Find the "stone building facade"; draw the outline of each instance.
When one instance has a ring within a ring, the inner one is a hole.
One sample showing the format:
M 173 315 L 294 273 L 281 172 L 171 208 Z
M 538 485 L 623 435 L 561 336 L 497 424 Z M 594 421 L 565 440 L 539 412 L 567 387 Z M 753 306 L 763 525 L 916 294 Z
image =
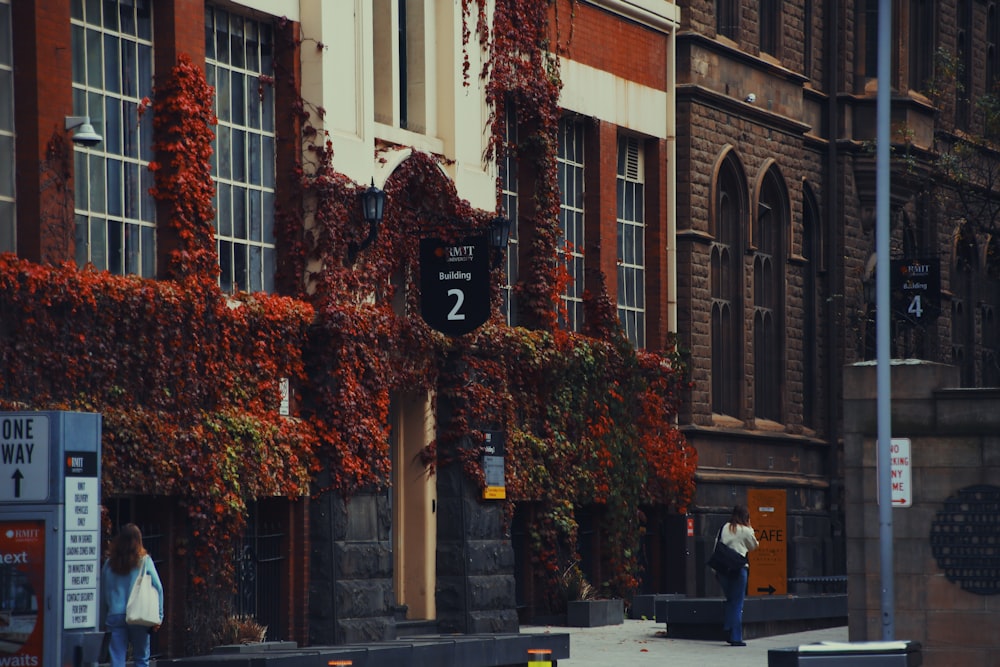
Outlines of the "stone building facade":
M 1000 472 L 997 437 L 1000 394 L 996 388 L 960 388 L 961 372 L 956 365 L 901 360 L 890 367 L 892 436 L 905 442 L 902 450 L 890 456 L 902 487 L 894 490 L 891 523 L 892 574 L 884 575 L 881 569 L 886 550 L 881 541 L 881 515 L 876 498 L 878 418 L 875 363 L 860 363 L 845 367 L 845 464 L 849 595 L 849 634 L 851 641 L 877 641 L 883 639 L 886 620 L 891 618 L 896 639 L 919 642 L 926 667 L 991 664 L 999 644 L 994 630 L 999 616 L 996 544 L 998 533 L 996 508 L 1000 497 Z M 885 576 L 891 577 L 893 592 L 891 616 L 882 607 Z
M 701 526 L 686 551 L 696 555 L 694 566 L 681 553 L 669 561 L 687 576 L 671 588 L 702 594 L 715 588 L 700 566 L 707 545 L 732 505 L 743 501 L 749 488 L 781 488 L 787 491 L 789 519 L 788 576 L 799 577 L 844 574 L 843 421 L 841 367 L 874 356 L 875 150 L 878 2 L 780 1 L 756 3 L 718 0 L 681 3 L 682 28 L 677 37 L 678 160 L 677 197 L 678 334 L 690 362 L 692 384 L 682 417 L 686 434 L 699 450 L 698 490 L 693 513 Z M 940 297 L 930 308 L 941 313 L 916 317 L 893 305 L 893 355 L 954 363 L 962 368 L 962 386 L 996 385 L 996 264 L 993 204 L 980 196 L 979 221 L 965 226 L 937 166 L 960 131 L 984 132 L 976 100 L 993 89 L 997 74 L 997 8 L 993 2 L 931 2 L 893 3 L 891 54 L 892 119 L 891 202 L 892 258 L 907 261 L 928 259 L 940 266 Z

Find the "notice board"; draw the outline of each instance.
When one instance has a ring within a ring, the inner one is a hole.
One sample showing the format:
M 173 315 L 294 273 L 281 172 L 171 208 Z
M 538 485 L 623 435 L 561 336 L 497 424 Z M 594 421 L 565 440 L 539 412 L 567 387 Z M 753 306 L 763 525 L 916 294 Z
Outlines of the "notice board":
M 785 489 L 749 489 L 747 497 L 751 523 L 754 529 L 759 545 L 757 549 L 749 554 L 748 596 L 787 595 L 787 497 Z

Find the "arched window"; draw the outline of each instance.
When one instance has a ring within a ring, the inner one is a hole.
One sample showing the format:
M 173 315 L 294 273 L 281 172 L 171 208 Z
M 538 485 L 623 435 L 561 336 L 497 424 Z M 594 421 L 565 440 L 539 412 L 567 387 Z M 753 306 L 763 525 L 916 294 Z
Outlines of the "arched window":
M 756 417 L 781 422 L 784 367 L 783 342 L 783 324 L 785 253 L 784 248 L 789 218 L 787 193 L 783 181 L 774 167 L 765 174 L 761 187 L 753 232 L 754 300 L 753 304 L 754 384 L 754 413 Z
M 748 211 L 746 189 L 741 166 L 731 153 L 723 161 L 717 177 L 715 196 L 714 239 L 711 249 L 711 285 L 712 307 L 711 313 L 712 399 L 713 412 L 736 417 L 740 414 L 740 389 L 743 376 L 742 360 L 741 291 L 743 232 Z

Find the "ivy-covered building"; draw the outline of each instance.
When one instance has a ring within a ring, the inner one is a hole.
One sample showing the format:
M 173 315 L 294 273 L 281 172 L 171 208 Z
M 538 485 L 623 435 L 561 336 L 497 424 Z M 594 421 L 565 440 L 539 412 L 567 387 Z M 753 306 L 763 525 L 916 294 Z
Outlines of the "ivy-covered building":
M 0 410 L 87 410 L 103 417 L 102 487 L 106 538 L 127 520 L 139 523 L 167 588 L 165 624 L 153 641 L 158 656 L 183 656 L 224 640 L 229 617 L 247 614 L 266 627 L 266 637 L 316 644 L 391 638 L 409 631 L 514 631 L 522 618 L 559 612 L 588 586 L 604 595 L 628 597 L 663 571 L 641 540 L 643 522 L 683 511 L 692 494 L 697 456 L 675 426 L 683 374 L 674 347 L 674 56 L 678 11 L 668 2 L 393 2 L 125 0 L 0 0 L 0 165 L 0 283 Z M 428 325 L 420 248 L 430 238 L 447 254 L 499 228 L 498 217 L 512 223 L 506 245 L 488 250 L 486 291 L 444 303 L 453 320 L 488 302 L 484 324 L 453 336 Z M 380 221 L 366 220 L 361 199 L 372 188 L 385 194 Z M 501 477 L 483 471 L 487 452 L 504 463 Z

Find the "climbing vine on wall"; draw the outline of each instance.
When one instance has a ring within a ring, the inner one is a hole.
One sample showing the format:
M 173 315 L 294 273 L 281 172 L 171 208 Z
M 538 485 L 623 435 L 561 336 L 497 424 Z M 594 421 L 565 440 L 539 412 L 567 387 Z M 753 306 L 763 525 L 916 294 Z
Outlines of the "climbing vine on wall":
M 334 492 L 346 495 L 389 484 L 390 461 L 388 422 L 392 392 L 428 392 L 449 403 L 449 419 L 425 454 L 429 466 L 460 464 L 476 483 L 483 484 L 479 460 L 482 428 L 504 428 L 508 435 L 509 510 L 522 501 L 539 506 L 539 523 L 532 530 L 533 550 L 549 587 L 577 549 L 577 509 L 586 506 L 604 507 L 604 531 L 611 554 L 604 591 L 624 596 L 635 587 L 641 503 L 657 503 L 683 509 L 692 496 L 695 456 L 674 425 L 681 374 L 676 355 L 635 352 L 622 337 L 607 294 L 587 294 L 587 336 L 560 330 L 556 316 L 565 270 L 560 254 L 556 161 L 559 79 L 546 2 L 496 0 L 492 23 L 485 18 L 486 2 L 462 1 L 475 36 L 489 51 L 483 80 L 491 110 L 489 159 L 513 154 L 535 174 L 534 210 L 518 221 L 533 234 L 524 248 L 524 278 L 516 289 L 524 327 L 508 327 L 496 310 L 489 323 L 473 334 L 451 340 L 429 329 L 419 316 L 418 258 L 414 239 L 425 234 L 454 240 L 484 230 L 497 212 L 476 210 L 458 196 L 440 158 L 412 150 L 386 183 L 386 216 L 376 243 L 352 260 L 349 248 L 365 235 L 358 204 L 359 185 L 337 171 L 330 141 L 309 123 L 305 101 L 294 102 L 303 122 L 303 160 L 298 169 L 303 207 L 277 211 L 276 235 L 287 257 L 289 296 L 225 295 L 218 289 L 210 175 L 212 95 L 201 70 L 182 55 L 169 79 L 157 87 L 152 109 L 156 130 L 154 194 L 176 241 L 166 254 L 168 281 L 121 277 L 68 265 L 42 266 L 4 255 L 0 262 L 0 409 L 92 410 L 104 414 L 104 495 L 143 494 L 175 497 L 188 514 L 189 533 L 172 556 L 188 563 L 187 623 L 197 645 L 216 619 L 197 616 L 206 594 L 223 601 L 232 589 L 232 539 L 242 532 L 247 502 L 258 497 Z M 278 417 L 279 378 L 291 378 L 296 419 Z M 503 129 L 509 109 L 524 129 L 517 144 L 508 144 Z M 500 274 L 491 288 L 498 304 Z M 397 146 L 379 146 L 382 157 Z

